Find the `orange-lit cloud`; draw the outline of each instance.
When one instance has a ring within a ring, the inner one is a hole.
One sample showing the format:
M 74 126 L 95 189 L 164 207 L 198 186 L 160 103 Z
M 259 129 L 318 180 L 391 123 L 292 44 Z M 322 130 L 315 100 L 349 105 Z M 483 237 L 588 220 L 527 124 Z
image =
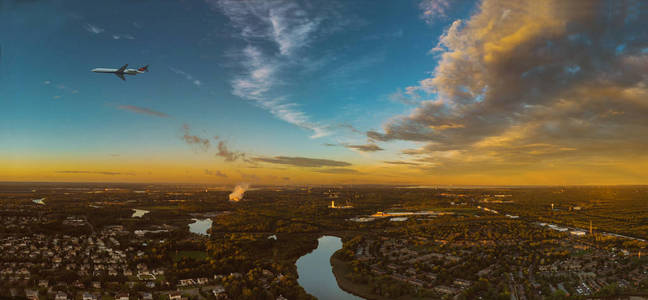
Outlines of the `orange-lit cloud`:
M 427 173 L 478 179 L 481 175 L 517 181 L 526 176 L 512 178 L 520 174 L 554 174 L 556 181 L 577 182 L 573 178 L 557 179 L 565 174 L 579 174 L 601 168 L 597 181 L 607 177 L 625 178 L 634 182 L 642 172 L 628 171 L 630 161 L 645 160 L 644 150 L 648 144 L 644 136 L 648 129 L 648 76 L 648 39 L 643 29 L 648 23 L 645 19 L 631 18 L 625 13 L 637 8 L 629 1 L 619 1 L 614 8 L 607 7 L 605 1 L 586 1 L 484 0 L 475 14 L 468 19 L 455 21 L 441 37 L 439 44 L 432 50 L 441 60 L 431 76 L 408 88 L 398 97 L 407 97 L 420 104 L 407 115 L 398 116 L 385 123 L 382 131 L 370 131 L 366 134 L 372 140 L 384 142 L 398 140 L 411 141 L 424 144 L 419 148 L 402 151 L 420 166 L 415 166 Z M 531 185 L 539 176 L 529 175 L 526 179 Z M 610 10 L 620 13 L 610 15 Z M 418 101 L 425 97 L 432 100 Z

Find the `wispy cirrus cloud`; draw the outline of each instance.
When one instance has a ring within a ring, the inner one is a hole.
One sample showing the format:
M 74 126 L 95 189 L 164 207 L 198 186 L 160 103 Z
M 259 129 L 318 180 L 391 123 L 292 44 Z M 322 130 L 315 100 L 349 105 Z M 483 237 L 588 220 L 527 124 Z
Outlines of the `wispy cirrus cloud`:
M 446 13 L 450 6 L 450 0 L 423 0 L 419 3 L 419 7 L 422 12 L 421 17 L 428 23 L 432 23 L 439 19 L 447 17 Z
M 238 36 L 249 43 L 243 48 L 239 57 L 243 70 L 231 82 L 233 94 L 241 98 L 254 101 L 256 105 L 268 111 L 277 118 L 313 132 L 310 138 L 318 138 L 331 134 L 326 126 L 310 120 L 309 116 L 299 109 L 299 104 L 287 100 L 288 96 L 276 91 L 276 87 L 282 84 L 280 79 L 281 72 L 297 60 L 296 54 L 309 45 L 325 17 L 317 13 L 323 11 L 314 10 L 308 11 L 297 3 L 276 1 L 254 1 L 215 0 L 207 2 L 216 9 L 224 13 L 231 21 L 231 26 L 237 29 Z M 276 50 L 263 49 L 261 46 L 269 41 L 276 45 Z
M 107 32 L 106 29 L 90 23 L 86 23 L 83 27 L 86 31 L 95 35 L 97 35 L 101 34 L 105 32 L 110 35 L 110 37 L 114 40 L 134 40 L 135 38 L 132 34 L 124 33 L 114 33 L 110 34 L 110 32 Z M 82 18 L 84 17 L 79 17 Z
M 246 160 L 246 157 L 245 159 L 246 154 L 242 152 L 229 150 L 229 149 L 225 141 L 219 141 L 217 146 L 218 150 L 219 151 L 215 154 L 218 156 L 223 157 L 225 161 L 230 162 L 237 161 L 235 160 L 241 159 Z
M 204 172 L 205 175 L 214 176 L 218 177 L 227 178 L 228 176 L 224 173 L 219 170 L 213 170 L 205 169 Z
M 135 174 L 136 173 L 128 172 L 124 173 L 124 172 L 101 171 L 96 171 L 76 170 L 60 170 L 62 171 L 57 171 L 54 173 L 65 174 L 87 174 L 106 175 L 110 176 L 119 175 L 123 175 L 134 176 Z
M 405 165 L 416 166 L 420 165 L 420 163 L 405 161 L 383 161 L 383 163 L 394 165 Z
M 52 89 L 58 94 L 53 96 L 53 99 L 59 99 L 63 98 L 63 94 L 70 94 L 74 95 L 79 93 L 79 90 L 74 88 L 69 87 L 64 84 L 60 83 L 55 83 L 50 80 L 44 80 L 43 84 L 52 88 Z
M 373 143 L 368 143 L 370 144 L 363 144 L 357 145 L 345 144 L 344 147 L 362 152 L 373 152 L 380 151 L 384 150 L 384 149 L 377 145 Z
M 202 85 L 202 81 L 199 80 L 195 78 L 190 74 L 181 70 L 172 67 L 168 68 L 173 72 L 179 75 L 180 75 L 193 84 L 198 87 L 199 87 Z
M 141 114 L 158 117 L 163 118 L 169 118 L 170 116 L 168 114 L 150 109 L 148 108 L 130 105 L 121 105 L 116 108 L 140 114 Z
M 112 37 L 115 40 L 126 39 L 130 40 L 134 40 L 136 38 L 132 35 L 128 34 L 113 34 Z
M 276 156 L 274 157 L 256 157 L 251 159 L 255 161 L 267 163 L 289 165 L 300 167 L 344 167 L 352 165 L 347 162 L 327 159 L 300 157 Z
M 203 151 L 207 151 L 211 145 L 211 141 L 207 138 L 203 138 L 199 136 L 191 134 L 190 127 L 188 124 L 183 124 L 182 131 L 183 131 L 182 140 L 189 145 L 195 147 L 195 149 Z
M 321 169 L 316 169 L 312 171 L 320 173 L 337 174 L 361 174 L 361 172 L 357 170 L 348 168 L 325 168 Z
M 89 32 L 95 34 L 100 34 L 104 32 L 106 30 L 104 29 L 89 23 L 88 23 L 84 25 L 84 29 Z

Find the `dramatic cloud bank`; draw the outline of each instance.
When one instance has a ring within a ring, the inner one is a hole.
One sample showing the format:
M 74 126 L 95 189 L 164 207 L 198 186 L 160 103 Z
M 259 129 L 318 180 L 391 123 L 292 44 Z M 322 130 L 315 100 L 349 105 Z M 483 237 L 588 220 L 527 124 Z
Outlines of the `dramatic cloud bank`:
M 589 157 L 588 163 L 606 163 L 616 159 L 642 155 L 648 144 L 645 134 L 648 130 L 648 47 L 648 18 L 641 18 L 636 1 L 484 0 L 476 13 L 467 20 L 456 20 L 441 37 L 433 52 L 440 56 L 439 64 L 429 77 L 420 81 L 418 85 L 407 87 L 402 95 L 421 102 L 409 115 L 397 116 L 386 123 L 382 132 L 368 131 L 367 136 L 374 141 L 406 140 L 424 143 L 424 147 L 403 151 L 432 170 L 462 171 L 476 169 L 518 167 L 550 161 L 554 163 L 572 163 Z M 428 6 L 431 12 L 444 6 Z M 439 5 L 444 1 L 428 1 Z

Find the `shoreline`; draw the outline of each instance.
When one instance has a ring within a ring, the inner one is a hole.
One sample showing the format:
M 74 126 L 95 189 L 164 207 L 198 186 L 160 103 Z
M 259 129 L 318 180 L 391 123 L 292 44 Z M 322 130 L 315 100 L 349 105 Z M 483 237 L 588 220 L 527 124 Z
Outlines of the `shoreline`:
M 397 298 L 392 298 L 386 297 L 372 293 L 368 285 L 358 284 L 352 282 L 343 276 L 349 272 L 347 263 L 341 260 L 336 257 L 337 251 L 331 256 L 330 261 L 332 268 L 332 272 L 340 289 L 344 290 L 346 292 L 367 300 L 386 300 L 395 299 L 408 300 L 429 299 L 431 298 L 423 298 L 410 295 L 404 295 Z
M 337 250 L 331 257 L 330 261 L 332 268 L 332 272 L 334 276 L 339 287 L 346 292 L 354 295 L 361 298 L 371 300 L 381 300 L 389 298 L 382 297 L 378 295 L 373 294 L 366 290 L 369 287 L 362 285 L 356 284 L 343 277 L 348 272 L 347 270 L 348 266 L 345 262 L 337 258 L 336 257 Z

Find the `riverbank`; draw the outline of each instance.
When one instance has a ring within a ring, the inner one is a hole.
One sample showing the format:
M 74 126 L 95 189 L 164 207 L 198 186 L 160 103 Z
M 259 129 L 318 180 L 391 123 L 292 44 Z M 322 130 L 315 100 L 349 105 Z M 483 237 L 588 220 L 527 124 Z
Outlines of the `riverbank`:
M 347 263 L 338 258 L 337 259 L 337 252 L 332 255 L 330 260 L 333 274 L 340 288 L 345 291 L 361 298 L 372 300 L 387 300 L 391 299 L 408 300 L 412 300 L 425 299 L 411 296 L 402 296 L 398 298 L 389 298 L 374 294 L 369 285 L 355 283 L 347 279 L 345 275 L 351 272 L 350 268 Z
M 380 296 L 372 294 L 369 286 L 353 283 L 344 276 L 350 272 L 349 267 L 345 262 L 335 257 L 337 252 L 331 256 L 330 261 L 332 267 L 332 271 L 335 278 L 339 287 L 343 290 L 356 296 L 361 297 L 365 299 L 378 300 L 389 299 Z

